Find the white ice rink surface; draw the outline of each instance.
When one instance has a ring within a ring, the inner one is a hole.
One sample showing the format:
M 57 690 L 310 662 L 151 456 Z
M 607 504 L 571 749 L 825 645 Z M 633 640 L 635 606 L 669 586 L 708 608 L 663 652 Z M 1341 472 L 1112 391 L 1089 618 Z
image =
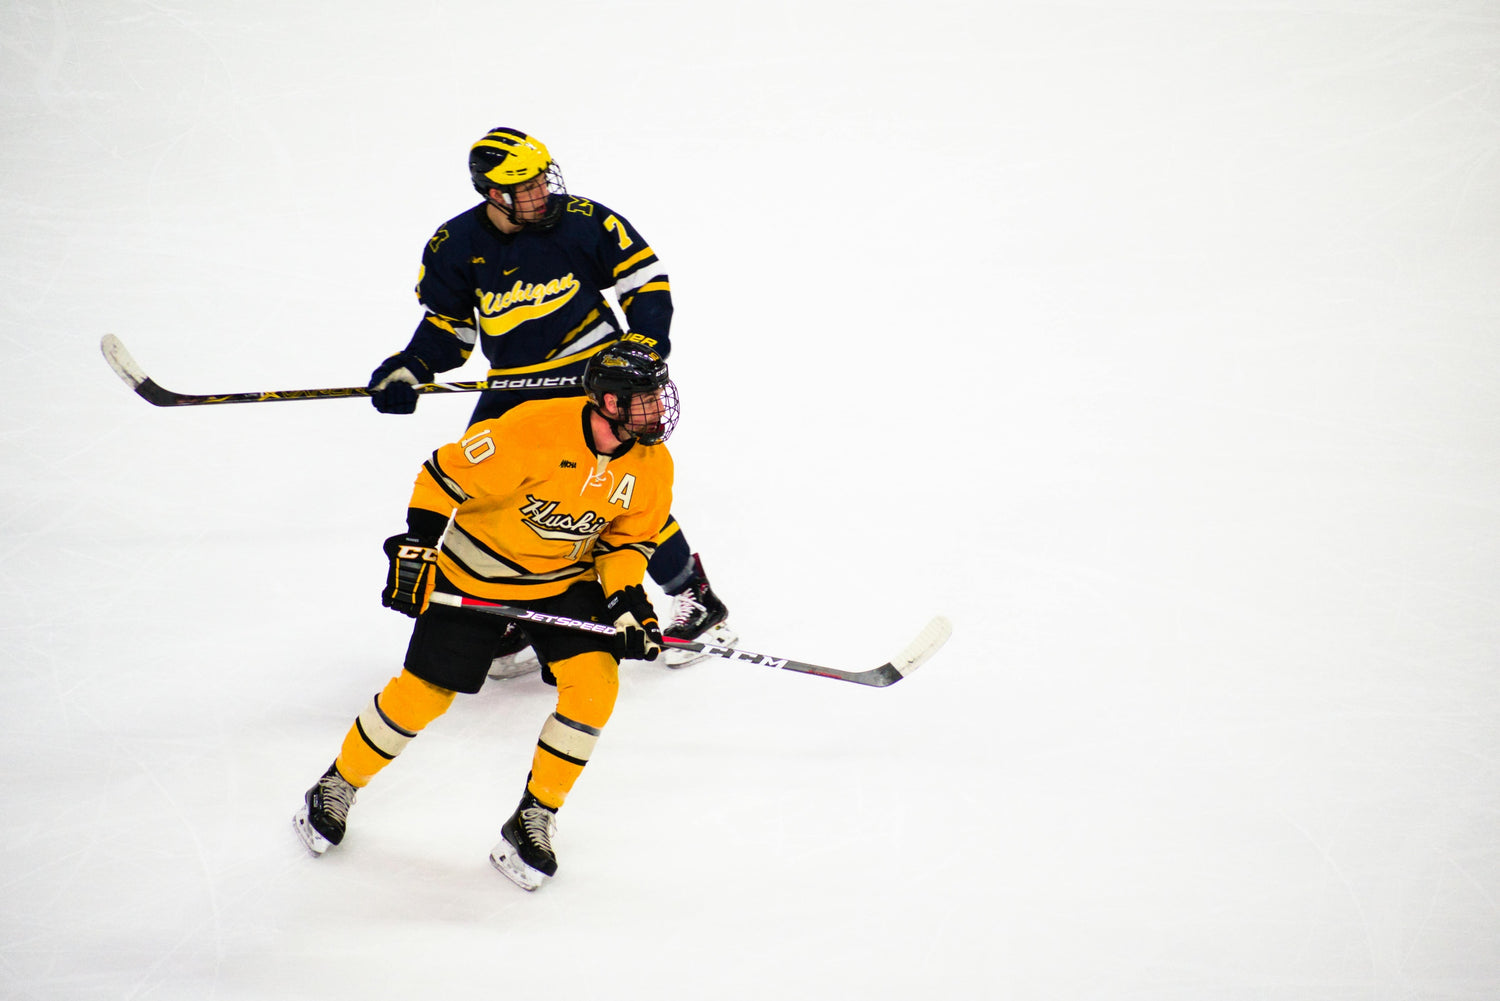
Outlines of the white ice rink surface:
M 1489 0 L 761 3 L 11 2 L 0 8 L 0 628 L 0 995 L 8 999 L 1007 999 L 1011 1001 L 1494 1001 L 1500 989 L 1500 17 Z M 410 622 L 379 607 L 382 538 L 398 530 L 418 463 L 463 428 L 473 397 L 426 398 L 413 418 L 382 416 L 358 400 L 159 410 L 131 395 L 98 356 L 109 331 L 167 388 L 196 393 L 359 385 L 419 319 L 410 291 L 424 239 L 474 200 L 463 163 L 468 144 L 497 123 L 530 129 L 552 146 L 571 188 L 630 217 L 670 267 L 677 310 L 673 364 L 683 394 L 676 509 L 751 649 L 864 668 L 889 657 L 939 611 L 957 625 L 950 646 L 900 686 L 880 691 L 746 665 L 626 666 L 616 714 L 559 821 L 560 878 L 529 896 L 488 868 L 485 855 L 517 798 L 552 692 L 535 679 L 494 685 L 459 702 L 360 796 L 344 846 L 313 861 L 288 820 L 364 703 L 398 669 Z

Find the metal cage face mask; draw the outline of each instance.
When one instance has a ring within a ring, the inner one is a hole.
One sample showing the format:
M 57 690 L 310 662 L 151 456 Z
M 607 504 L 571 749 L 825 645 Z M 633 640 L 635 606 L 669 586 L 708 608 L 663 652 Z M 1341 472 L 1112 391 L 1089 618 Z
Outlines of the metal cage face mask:
M 496 201 L 485 192 L 486 200 L 502 212 L 513 224 L 538 229 L 550 229 L 559 221 L 566 203 L 566 189 L 560 169 L 555 162 L 550 162 L 542 176 L 545 180 L 547 193 L 545 210 L 538 218 L 524 219 L 519 217 L 516 206 L 516 194 L 522 189 L 535 185 L 536 177 L 517 184 L 495 185 L 501 192 L 500 200 Z
M 679 395 L 675 382 L 669 380 L 661 387 L 656 395 L 658 406 L 655 413 L 644 414 L 648 419 L 643 429 L 639 431 L 632 430 L 628 424 L 624 426 L 642 445 L 656 445 L 664 443 L 671 435 L 677 425 L 681 412 Z M 636 394 L 630 401 L 632 408 L 638 398 L 646 394 Z

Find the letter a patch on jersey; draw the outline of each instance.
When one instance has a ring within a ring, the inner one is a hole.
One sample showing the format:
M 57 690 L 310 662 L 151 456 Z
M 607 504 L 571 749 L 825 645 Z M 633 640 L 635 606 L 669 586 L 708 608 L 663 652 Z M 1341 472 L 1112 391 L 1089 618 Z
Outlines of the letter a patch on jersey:
M 629 510 L 636 482 L 635 474 L 626 474 L 609 497 L 609 503 L 614 504 L 618 503 L 624 508 Z

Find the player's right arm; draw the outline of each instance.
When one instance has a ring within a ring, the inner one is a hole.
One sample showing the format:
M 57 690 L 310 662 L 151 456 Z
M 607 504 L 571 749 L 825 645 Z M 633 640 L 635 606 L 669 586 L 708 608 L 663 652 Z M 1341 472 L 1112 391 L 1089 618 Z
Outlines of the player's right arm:
M 467 440 L 436 450 L 417 473 L 407 512 L 407 532 L 386 539 L 383 547 L 390 564 L 382 600 L 384 605 L 412 617 L 425 611 L 436 581 L 439 547 L 453 513 L 470 499 L 473 488 L 461 460 Z M 452 477 L 445 469 L 445 461 L 458 475 Z
M 407 531 L 387 538 L 382 547 L 390 563 L 381 601 L 385 606 L 412 617 L 420 615 L 426 608 L 435 583 L 438 548 L 455 505 L 442 496 L 443 492 L 432 479 L 425 465 L 418 475 L 407 514 Z
M 431 381 L 435 374 L 461 366 L 469 357 L 478 339 L 474 316 L 474 282 L 465 233 L 467 216 L 460 216 L 444 224 L 426 243 L 415 293 L 425 312 L 406 348 L 384 360 L 373 372 L 368 384 L 376 410 L 387 413 L 413 413 L 418 399 L 413 387 Z
M 443 529 L 456 511 L 462 519 L 462 506 L 480 498 L 505 495 L 513 486 L 519 474 L 512 456 L 502 453 L 499 440 L 505 433 L 503 422 L 498 419 L 480 422 L 470 427 L 464 439 L 441 446 L 424 462 L 415 479 L 408 512 L 422 512 L 422 523 L 431 526 L 440 521 Z

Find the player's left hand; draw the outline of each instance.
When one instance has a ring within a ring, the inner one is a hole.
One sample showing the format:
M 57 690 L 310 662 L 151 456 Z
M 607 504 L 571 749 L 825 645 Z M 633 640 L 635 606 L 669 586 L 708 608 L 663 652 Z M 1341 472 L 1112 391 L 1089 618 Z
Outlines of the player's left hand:
M 657 616 L 642 585 L 631 585 L 613 593 L 606 601 L 606 615 L 612 618 L 618 634 L 619 659 L 655 660 L 662 651 L 662 637 Z

